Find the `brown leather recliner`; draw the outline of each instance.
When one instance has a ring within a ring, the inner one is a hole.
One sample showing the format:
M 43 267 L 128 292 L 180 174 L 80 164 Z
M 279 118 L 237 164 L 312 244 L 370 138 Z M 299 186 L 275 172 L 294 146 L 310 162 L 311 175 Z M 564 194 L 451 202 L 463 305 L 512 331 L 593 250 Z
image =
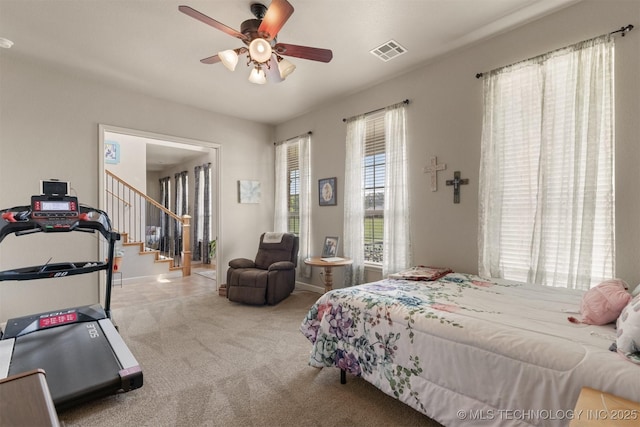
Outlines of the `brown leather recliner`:
M 227 298 L 231 301 L 255 305 L 261 305 L 265 304 L 274 305 L 288 297 L 295 288 L 295 270 L 297 266 L 298 248 L 299 243 L 297 235 L 286 233 L 263 233 L 260 238 L 259 248 L 254 261 L 244 258 L 237 258 L 230 261 L 227 273 Z

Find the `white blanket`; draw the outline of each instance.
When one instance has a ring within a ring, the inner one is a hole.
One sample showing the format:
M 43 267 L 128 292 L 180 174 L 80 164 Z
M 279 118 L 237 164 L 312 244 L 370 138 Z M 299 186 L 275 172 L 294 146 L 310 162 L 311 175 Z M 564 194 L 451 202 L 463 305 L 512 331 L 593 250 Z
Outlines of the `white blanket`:
M 284 233 L 282 232 L 266 232 L 263 239 L 263 243 L 267 243 L 271 244 L 276 243 L 281 243 Z
M 316 367 L 335 366 L 362 377 L 382 390 L 447 426 L 466 425 L 522 425 L 565 426 L 576 415 L 572 412 L 582 387 L 589 387 L 640 402 L 640 367 L 608 349 L 615 340 L 615 326 L 576 325 L 567 320 L 567 311 L 578 310 L 583 293 L 578 291 L 483 279 L 475 276 L 453 273 L 431 283 L 388 279 L 356 287 L 334 290 L 322 296 L 311 309 L 301 325 L 301 330 L 313 344 L 309 363 Z

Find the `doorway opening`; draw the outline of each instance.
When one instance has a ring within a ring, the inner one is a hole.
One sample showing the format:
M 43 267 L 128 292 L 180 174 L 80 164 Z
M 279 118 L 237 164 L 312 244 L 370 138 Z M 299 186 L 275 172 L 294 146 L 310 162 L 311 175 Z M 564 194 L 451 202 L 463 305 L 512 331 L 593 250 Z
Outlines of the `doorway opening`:
M 189 257 L 195 265 L 208 268 L 208 276 L 221 284 L 218 263 L 221 237 L 220 216 L 220 145 L 215 143 L 99 124 L 99 207 L 111 215 L 120 217 L 128 209 L 134 209 L 125 202 L 115 208 L 114 200 L 124 199 L 108 188 L 113 177 L 142 194 L 179 216 L 190 215 L 189 237 L 185 239 L 189 250 Z M 143 235 L 134 238 L 145 246 L 143 251 L 161 249 L 166 250 L 169 245 L 166 240 L 161 240 L 164 231 L 170 229 L 164 223 L 164 219 L 149 220 L 142 207 L 134 213 L 139 219 Z M 144 263 L 134 263 L 121 272 L 121 279 L 159 275 L 152 270 L 145 270 Z M 182 239 L 180 226 L 171 225 L 171 232 Z M 180 248 L 176 246 L 179 257 Z M 173 251 L 171 256 L 177 256 Z M 117 193 L 125 190 L 119 189 Z

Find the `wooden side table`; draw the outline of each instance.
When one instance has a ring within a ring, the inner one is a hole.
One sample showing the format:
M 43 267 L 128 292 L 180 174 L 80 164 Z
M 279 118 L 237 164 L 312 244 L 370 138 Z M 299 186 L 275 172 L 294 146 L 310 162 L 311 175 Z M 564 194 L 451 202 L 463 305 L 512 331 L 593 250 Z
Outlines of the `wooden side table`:
M 333 283 L 332 268 L 335 267 L 344 266 L 352 264 L 352 259 L 348 258 L 342 258 L 329 261 L 324 261 L 321 257 L 315 256 L 317 257 L 311 257 L 304 260 L 305 264 L 312 266 L 320 267 L 324 268 L 324 274 L 325 293 L 333 289 Z
M 574 416 L 569 426 L 572 427 L 609 426 L 607 427 L 620 426 L 636 426 L 640 425 L 640 403 L 631 401 L 611 394 L 586 387 L 583 387 L 581 391 L 574 410 Z

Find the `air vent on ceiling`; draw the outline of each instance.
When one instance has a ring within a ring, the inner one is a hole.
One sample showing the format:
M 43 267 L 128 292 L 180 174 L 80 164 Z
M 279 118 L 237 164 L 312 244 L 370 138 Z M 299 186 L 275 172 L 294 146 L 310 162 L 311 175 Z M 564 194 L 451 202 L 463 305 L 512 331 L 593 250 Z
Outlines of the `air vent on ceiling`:
M 394 40 L 391 40 L 377 47 L 370 51 L 372 54 L 378 57 L 382 60 L 386 62 L 403 54 L 406 53 L 407 50 Z

